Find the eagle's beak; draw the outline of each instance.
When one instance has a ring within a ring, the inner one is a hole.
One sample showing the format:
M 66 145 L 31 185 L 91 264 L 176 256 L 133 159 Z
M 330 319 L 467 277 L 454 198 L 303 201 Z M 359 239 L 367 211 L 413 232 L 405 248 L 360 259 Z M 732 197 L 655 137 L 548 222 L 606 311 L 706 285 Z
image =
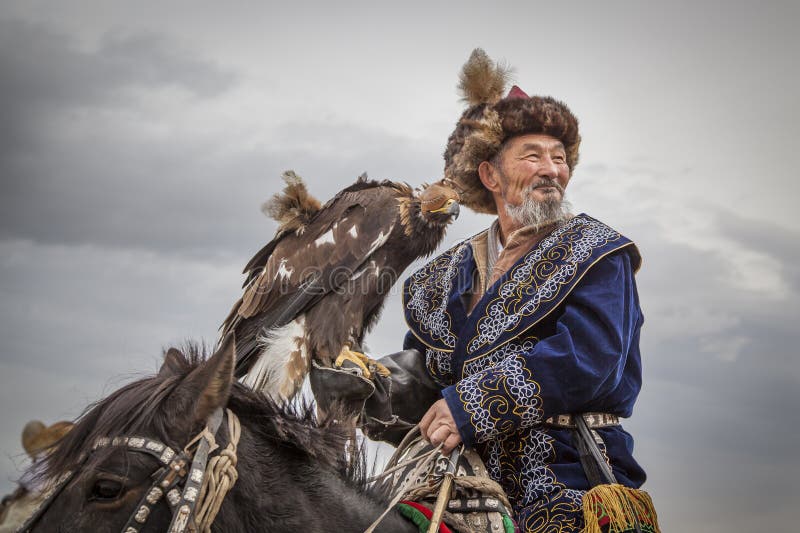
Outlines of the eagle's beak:
M 459 215 L 460 211 L 460 207 L 457 201 L 453 199 L 449 199 L 442 207 L 431 211 L 433 213 L 445 213 L 451 216 L 455 219 L 457 219 Z
M 454 200 L 449 200 L 448 203 L 450 203 L 447 212 L 452 216 L 454 220 L 457 219 L 460 213 L 460 207 L 459 203 Z

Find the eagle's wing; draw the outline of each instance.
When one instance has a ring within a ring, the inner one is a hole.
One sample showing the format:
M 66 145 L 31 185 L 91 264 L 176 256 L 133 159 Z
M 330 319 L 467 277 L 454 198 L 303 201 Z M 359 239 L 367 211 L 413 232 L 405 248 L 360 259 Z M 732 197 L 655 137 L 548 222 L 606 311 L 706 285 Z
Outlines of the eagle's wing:
M 266 330 L 285 325 L 309 309 L 315 302 L 343 286 L 369 259 L 373 252 L 385 243 L 397 223 L 398 205 L 394 188 L 376 184 L 372 187 L 348 188 L 329 201 L 300 232 L 292 231 L 279 235 L 259 252 L 248 264 L 248 281 L 243 295 L 223 325 L 223 337 L 228 331 L 235 330 L 237 341 L 237 374 L 244 374 L 254 363 L 260 351 L 258 337 Z

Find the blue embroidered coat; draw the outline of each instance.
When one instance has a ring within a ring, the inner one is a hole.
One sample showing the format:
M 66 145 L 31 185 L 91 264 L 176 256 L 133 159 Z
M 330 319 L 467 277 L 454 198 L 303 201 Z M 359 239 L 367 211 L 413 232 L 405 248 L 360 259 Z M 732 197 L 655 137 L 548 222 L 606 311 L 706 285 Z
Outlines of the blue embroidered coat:
M 520 528 L 525 532 L 580 531 L 583 527 L 581 496 L 589 487 L 572 440 L 572 431 L 542 425 L 547 418 L 559 414 L 600 412 L 629 417 L 641 384 L 639 333 L 643 320 L 633 277 L 641 261 L 633 243 L 613 229 L 586 215 L 578 215 L 558 228 L 520 258 L 484 295 L 469 315 L 460 297 L 470 289 L 476 265 L 469 241 L 460 243 L 411 275 L 404 285 L 404 311 L 409 329 L 404 348 L 416 348 L 425 355 L 428 372 L 439 383 L 465 443 L 474 446 L 482 456 L 492 477 L 503 485 L 515 509 Z M 632 456 L 633 438 L 619 426 L 597 429 L 618 482 L 639 488 L 646 476 Z

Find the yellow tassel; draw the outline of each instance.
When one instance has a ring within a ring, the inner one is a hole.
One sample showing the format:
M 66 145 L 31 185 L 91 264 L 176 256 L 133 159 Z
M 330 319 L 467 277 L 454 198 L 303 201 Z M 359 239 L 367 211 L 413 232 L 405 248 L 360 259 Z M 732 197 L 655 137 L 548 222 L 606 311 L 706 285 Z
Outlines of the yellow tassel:
M 610 532 L 633 530 L 637 518 L 644 532 L 660 533 L 656 512 L 650 497 L 646 492 L 616 484 L 606 484 L 597 486 L 586 492 L 583 498 L 583 505 L 585 528 L 583 533 L 602 533 L 599 523 L 599 518 L 606 514 L 610 521 Z

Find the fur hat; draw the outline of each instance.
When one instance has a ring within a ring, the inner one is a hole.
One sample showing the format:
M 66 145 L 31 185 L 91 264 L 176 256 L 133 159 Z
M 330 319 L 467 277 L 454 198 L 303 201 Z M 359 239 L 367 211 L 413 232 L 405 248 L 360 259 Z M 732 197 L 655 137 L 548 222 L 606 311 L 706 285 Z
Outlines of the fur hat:
M 513 86 L 509 93 L 503 98 L 510 72 L 508 67 L 494 63 L 481 48 L 476 48 L 461 70 L 459 88 L 469 106 L 463 113 L 450 137 L 444 154 L 445 164 L 444 174 L 446 179 L 452 180 L 462 192 L 460 202 L 477 212 L 495 214 L 496 208 L 491 192 L 484 188 L 478 174 L 478 166 L 498 153 L 505 140 L 518 135 L 537 133 L 550 135 L 560 140 L 565 146 L 567 162 L 571 173 L 578 161 L 580 138 L 577 119 L 565 104 L 550 97 L 529 96 L 517 86 Z

